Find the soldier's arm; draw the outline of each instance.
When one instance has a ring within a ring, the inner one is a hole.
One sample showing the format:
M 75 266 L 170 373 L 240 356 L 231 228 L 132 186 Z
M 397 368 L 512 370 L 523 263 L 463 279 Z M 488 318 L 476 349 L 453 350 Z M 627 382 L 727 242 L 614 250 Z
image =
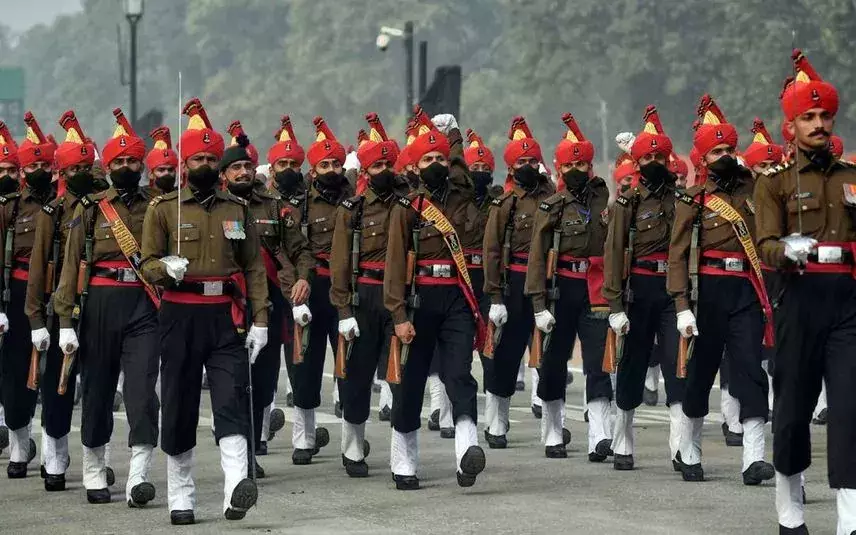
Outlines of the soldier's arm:
M 353 314 L 350 305 L 350 289 L 349 285 L 351 269 L 352 221 L 351 212 L 346 206 L 340 206 L 337 211 L 332 243 L 330 262 L 330 272 L 331 284 L 329 295 L 331 303 L 338 311 L 339 320 L 350 318 Z
M 267 326 L 268 316 L 268 310 L 270 306 L 266 274 L 263 260 L 261 254 L 261 244 L 256 227 L 252 222 L 247 205 L 243 207 L 245 234 L 245 240 L 239 240 L 237 257 L 245 275 L 247 288 L 247 296 L 251 304 L 253 313 L 253 324 L 262 327 Z
M 50 252 L 53 238 L 54 224 L 52 217 L 43 211 L 40 211 L 37 216 L 36 228 L 34 236 L 34 242 L 31 256 L 25 305 L 25 313 L 29 319 L 32 330 L 46 327 L 44 304 L 44 281 L 46 265 Z
M 540 312 L 546 309 L 545 287 L 546 279 L 547 253 L 551 245 L 552 231 L 558 217 L 558 208 L 562 201 L 552 204 L 542 203 L 535 215 L 526 276 L 525 280 L 524 295 L 531 296 L 534 312 Z
M 770 267 L 785 268 L 788 262 L 785 256 L 785 245 L 778 240 L 786 234 L 787 230 L 785 222 L 788 216 L 785 202 L 778 193 L 772 177 L 765 175 L 761 175 L 756 182 L 753 196 L 756 207 L 755 223 L 756 229 L 756 238 L 759 254 L 763 262 Z
M 608 302 L 612 313 L 624 312 L 623 295 L 624 287 L 625 255 L 630 225 L 630 213 L 624 206 L 617 201 L 611 209 L 606 240 L 604 247 L 604 281 L 602 291 L 602 295 Z
M 167 274 L 165 265 L 159 260 L 168 254 L 168 242 L 169 230 L 163 211 L 158 204 L 150 205 L 145 214 L 141 247 L 142 262 L 141 271 L 144 278 L 152 284 L 162 286 L 166 286 L 172 278 Z
M 511 204 L 512 200 L 506 200 L 503 204 L 499 199 L 494 201 L 490 209 L 484 235 L 483 243 L 484 293 L 489 296 L 491 304 L 502 304 L 503 300 L 501 283 L 502 279 L 501 273 L 504 268 L 502 264 L 502 257 L 503 235 L 508 213 L 505 209 L 504 204 Z
M 61 328 L 73 328 L 72 315 L 78 282 L 78 273 L 83 254 L 85 239 L 86 218 L 93 214 L 87 214 L 82 205 L 78 203 L 70 224 L 74 225 L 69 229 L 64 251 L 64 259 L 57 289 L 54 295 L 54 308 L 59 320 Z
M 385 260 L 384 281 L 384 306 L 390 313 L 395 324 L 400 324 L 407 321 L 405 296 L 406 286 L 407 252 L 409 245 L 409 233 L 407 213 L 407 208 L 397 204 L 391 208 L 388 235 L 388 242 Z
M 695 205 L 691 206 L 678 199 L 675 204 L 675 215 L 668 255 L 667 291 L 674 300 L 677 312 L 689 310 L 688 287 L 688 264 L 692 233 L 693 220 L 697 209 Z

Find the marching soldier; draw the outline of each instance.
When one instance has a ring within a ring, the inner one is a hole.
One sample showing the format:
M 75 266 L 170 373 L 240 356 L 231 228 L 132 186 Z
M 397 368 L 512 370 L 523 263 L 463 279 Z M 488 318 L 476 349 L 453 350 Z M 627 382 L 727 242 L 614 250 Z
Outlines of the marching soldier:
M 757 485 L 773 477 L 773 467 L 763 460 L 765 443 L 763 427 L 768 416 L 767 379 L 761 365 L 762 339 L 767 346 L 772 346 L 772 313 L 755 247 L 751 238 L 754 228 L 754 205 L 751 200 L 752 180 L 747 170 L 739 165 L 735 157 L 738 135 L 708 94 L 701 99 L 698 111 L 701 122 L 694 136 L 694 144 L 707 175 L 707 181 L 678 194 L 669 253 L 668 290 L 675 300 L 677 329 L 683 339 L 693 338 L 694 353 L 687 351 L 688 362 L 680 362 L 679 367 L 686 370 L 686 392 L 683 404 L 684 422 L 677 465 L 685 481 L 704 481 L 704 473 L 701 461 L 701 440 L 703 421 L 709 410 L 709 395 L 725 349 L 729 360 L 730 373 L 729 390 L 740 403 L 740 419 L 743 426 L 743 481 L 745 485 Z
M 269 312 L 268 342 L 252 365 L 254 444 L 259 445 L 262 440 L 263 412 L 273 400 L 280 367 L 280 349 L 283 337 L 282 328 L 286 306 L 277 275 L 280 265 L 278 259 L 281 251 L 296 268 L 297 280 L 291 291 L 290 300 L 300 306 L 308 297 L 309 287 L 308 278 L 313 263 L 306 241 L 293 220 L 281 221 L 282 203 L 280 195 L 255 188 L 254 179 L 256 165 L 252 161 L 249 141 L 236 120 L 230 130 L 236 137 L 220 161 L 220 173 L 229 192 L 247 202 L 252 222 L 261 241 L 261 255 L 267 276 L 268 295 L 272 305 Z M 255 473 L 257 478 L 265 477 L 264 470 L 256 462 Z
M 409 188 L 405 180 L 396 176 L 391 168 L 397 157 L 396 143 L 388 138 L 377 114 L 366 115 L 370 128 L 369 139 L 358 146 L 357 155 L 361 165 L 360 174 L 367 178 L 365 191 L 343 201 L 337 213 L 330 260 L 331 272 L 330 301 L 338 311 L 338 335 L 350 345 L 345 356 L 338 350 L 336 368 L 339 373 L 343 415 L 342 426 L 342 461 L 349 477 L 368 477 L 368 467 L 365 461 L 365 425 L 369 415 L 372 383 L 381 355 L 385 355 L 393 330 L 391 318 L 383 303 L 383 281 L 390 211 L 398 195 L 406 194 Z
M 397 490 L 419 489 L 419 480 L 416 474 L 418 462 L 418 430 L 425 386 L 432 358 L 441 358 L 441 371 L 453 409 L 458 484 L 463 487 L 472 486 L 485 465 L 484 451 L 478 446 L 477 419 L 477 384 L 471 373 L 473 348 L 481 350 L 484 338 L 484 327 L 466 267 L 466 261 L 457 229 L 465 228 L 471 193 L 469 183 L 460 183 L 460 174 L 450 175 L 449 158 L 451 150 L 448 138 L 435 127 L 421 109 L 417 106 L 418 135 L 410 146 L 410 156 L 420 171 L 420 188 L 397 200 L 391 212 L 384 275 L 384 302 L 392 317 L 396 336 L 390 350 L 391 362 L 400 356 L 401 363 L 390 362 L 393 374 L 400 374 L 400 383 L 393 387 L 391 469 Z M 452 127 L 450 119 L 444 127 Z
M 74 212 L 69 228 L 62 271 L 55 298 L 55 306 L 60 323 L 59 344 L 68 364 L 80 345 L 85 358 L 81 360 L 83 471 L 83 481 L 89 504 L 109 503 L 111 499 L 106 476 L 105 447 L 113 432 L 113 397 L 122 369 L 125 379 L 123 391 L 129 427 L 130 466 L 126 489 L 126 501 L 130 507 L 143 507 L 155 497 L 155 491 L 148 474 L 154 448 L 158 440 L 158 411 L 155 389 L 158 373 L 157 314 L 160 298 L 155 288 L 141 276 L 139 240 L 150 193 L 139 186 L 145 149 L 144 141 L 138 137 L 121 111 L 115 109 L 117 125 L 114 135 L 103 147 L 103 164 L 109 171 L 112 184 L 105 192 L 82 197 Z
M 192 471 L 201 388 L 202 366 L 207 369 L 213 412 L 215 437 L 219 444 L 221 463 L 225 478 L 223 509 L 227 520 L 241 520 L 257 501 L 256 483 L 248 478 L 248 395 L 248 366 L 254 362 L 267 342 L 268 299 L 258 234 L 246 202 L 220 189 L 218 167 L 224 152 L 223 137 L 213 129 L 199 100 L 194 98 L 185 105 L 184 114 L 189 116 L 188 127 L 181 137 L 180 144 L 188 186 L 152 200 L 143 224 L 142 275 L 145 280 L 165 288 L 159 319 L 163 421 L 161 447 L 167 455 L 168 502 L 172 524 L 193 524 L 196 495 Z M 252 321 L 244 345 L 239 334 Z
M 309 148 L 307 155 L 311 168 L 312 181 L 302 199 L 289 200 L 293 220 L 308 239 L 311 252 L 315 260 L 315 270 L 308 302 L 294 307 L 293 316 L 296 325 L 293 351 L 286 354 L 286 362 L 294 391 L 295 417 L 292 432 L 293 451 L 292 460 L 295 465 L 310 464 L 313 456 L 329 443 L 329 432 L 325 427 L 315 427 L 315 410 L 319 405 L 327 343 L 336 348 L 337 334 L 337 311 L 329 301 L 330 283 L 330 270 L 329 261 L 335 223 L 337 206 L 354 193 L 342 172 L 346 152 L 321 117 L 315 117 L 314 122 L 316 129 L 316 140 Z M 308 328 L 309 335 L 297 336 L 298 332 Z
M 493 359 L 483 359 L 484 372 L 486 440 L 490 448 L 506 448 L 510 401 L 516 389 L 516 380 L 520 362 L 532 333 L 534 312 L 530 300 L 524 297 L 524 289 L 534 217 L 539 204 L 555 192 L 551 182 L 538 172 L 538 167 L 543 161 L 540 145 L 533 137 L 523 117 L 513 118 L 508 137 L 510 141 L 503 152 L 509 175 L 505 193 L 493 200 L 484 232 L 484 291 L 490 300 L 489 318 L 497 329 L 502 329 L 502 337 L 494 350 Z M 543 310 L 536 319 L 545 327 Z M 554 401 L 550 407 L 560 411 L 560 402 Z M 550 449 L 557 444 L 548 444 L 548 457 Z M 560 437 L 559 446 L 564 444 Z
M 145 164 L 149 177 L 149 185 L 156 193 L 163 194 L 169 193 L 175 190 L 177 186 L 176 179 L 176 171 L 178 164 L 178 156 L 172 148 L 171 137 L 169 127 L 161 126 L 150 132 L 150 138 L 155 142 L 152 150 L 146 155 Z
M 675 329 L 675 314 L 674 303 L 666 291 L 667 255 L 675 206 L 675 177 L 666 166 L 672 147 L 671 139 L 664 132 L 656 108 L 649 105 L 644 116 L 644 128 L 631 144 L 629 156 L 639 174 L 638 184 L 619 195 L 613 207 L 605 246 L 603 294 L 610 306 L 609 324 L 616 336 L 623 337 L 623 353 L 617 361 L 616 382 L 616 404 L 618 409 L 614 426 L 613 450 L 615 454 L 613 465 L 616 470 L 632 470 L 635 466 L 633 424 L 635 411 L 643 401 L 644 384 L 655 337 L 661 350 L 660 365 L 665 380 L 670 419 L 669 450 L 673 463 L 678 451 L 682 418 L 683 382 L 676 378 L 678 339 Z
M 822 80 L 799 50 L 793 56 L 797 77 L 786 86 L 781 99 L 787 129 L 795 145 L 792 159 L 765 172 L 758 180 L 754 191 L 757 205 L 757 241 L 763 261 L 768 265 L 783 271 L 784 296 L 777 312 L 778 331 L 774 373 L 774 461 L 776 472 L 776 502 L 780 533 L 808 534 L 804 518 L 800 476 L 812 463 L 809 424 L 823 378 L 826 382 L 828 407 L 828 474 L 830 487 L 837 489 L 838 534 L 850 534 L 856 531 L 856 470 L 854 430 L 856 419 L 856 398 L 853 394 L 856 338 L 856 283 L 853 278 L 853 244 L 856 240 L 856 167 L 833 157 L 828 148 L 840 98 L 834 86 Z
M 539 368 L 538 396 L 543 402 L 542 433 L 546 456 L 552 458 L 565 458 L 567 454 L 563 436 L 564 410 L 567 379 L 567 365 L 578 334 L 581 342 L 586 388 L 586 409 L 588 413 L 588 457 L 591 462 L 601 462 L 611 455 L 611 431 L 607 422 L 613 393 L 610 376 L 601 369 L 608 325 L 606 309 L 607 304 L 602 295 L 603 273 L 603 247 L 606 239 L 609 191 L 604 181 L 593 174 L 594 145 L 582 134 L 572 114 L 566 113 L 562 118 L 569 131 L 555 149 L 555 165 L 560 178 L 559 191 L 542 202 L 534 216 L 531 246 L 525 279 L 525 294 L 530 297 L 538 326 L 551 340 L 545 345 Z M 562 328 L 555 338 L 549 334 L 557 323 Z

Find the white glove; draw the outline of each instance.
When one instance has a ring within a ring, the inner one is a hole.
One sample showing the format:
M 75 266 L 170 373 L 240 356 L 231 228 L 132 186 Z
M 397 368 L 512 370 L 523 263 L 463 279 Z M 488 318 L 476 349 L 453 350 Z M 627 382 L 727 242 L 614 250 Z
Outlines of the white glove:
M 785 256 L 796 263 L 805 264 L 808 256 L 817 246 L 817 240 L 797 234 L 793 234 L 779 240 L 785 244 Z
M 346 319 L 340 320 L 338 324 L 338 331 L 346 340 L 351 341 L 356 337 L 360 337 L 360 332 L 358 324 L 355 318 L 351 317 Z
M 503 304 L 491 304 L 489 311 L 489 318 L 497 327 L 501 327 L 507 322 L 508 318 L 508 314 L 506 306 Z
M 35 347 L 37 351 L 43 351 L 47 350 L 50 344 L 50 336 L 49 331 L 45 328 L 39 328 L 31 331 L 31 337 L 33 346 Z
M 59 334 L 59 342 L 60 348 L 64 354 L 70 354 L 76 351 L 79 347 L 78 339 L 73 328 L 61 328 Z
M 3 334 L 9 331 L 9 323 L 7 315 L 4 313 L 0 313 L 0 334 Z
M 312 316 L 311 312 L 309 308 L 306 304 L 304 304 L 297 307 L 293 308 L 293 317 L 295 322 L 301 326 L 305 327 L 307 325 L 312 321 Z
M 185 258 L 172 255 L 161 258 L 160 260 L 166 267 L 167 274 L 172 277 L 175 281 L 180 282 L 183 278 L 186 272 L 189 260 Z
M 547 333 L 551 332 L 555 324 L 555 320 L 552 314 L 547 310 L 540 311 L 542 312 L 535 313 L 534 317 L 537 328 L 543 332 Z
M 677 312 L 677 328 L 681 336 L 685 338 L 689 338 L 693 336 L 698 336 L 699 332 L 697 326 L 695 317 L 692 311 L 688 310 Z
M 630 322 L 625 312 L 611 313 L 608 319 L 610 327 L 618 335 L 624 335 L 629 332 Z
M 432 122 L 439 131 L 445 135 L 447 135 L 454 129 L 459 129 L 455 116 L 451 114 L 439 114 L 432 117 Z
M 629 154 L 632 146 L 635 141 L 635 135 L 630 132 L 622 132 L 616 136 L 615 140 L 619 148 L 623 151 Z
M 343 167 L 346 170 L 360 170 L 361 164 L 358 158 L 356 151 L 351 151 L 346 157 Z
M 245 347 L 250 350 L 249 358 L 250 364 L 254 364 L 261 350 L 267 345 L 268 339 L 268 327 L 260 327 L 254 324 L 253 324 L 248 332 L 245 343 Z

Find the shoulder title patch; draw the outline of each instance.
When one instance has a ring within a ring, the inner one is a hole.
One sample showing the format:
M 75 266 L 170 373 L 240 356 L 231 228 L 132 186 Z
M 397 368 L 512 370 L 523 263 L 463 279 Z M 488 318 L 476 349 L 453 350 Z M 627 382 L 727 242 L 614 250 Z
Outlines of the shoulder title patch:
M 627 207 L 630 203 L 630 202 L 626 197 L 622 196 L 617 196 L 616 201 L 619 205 Z

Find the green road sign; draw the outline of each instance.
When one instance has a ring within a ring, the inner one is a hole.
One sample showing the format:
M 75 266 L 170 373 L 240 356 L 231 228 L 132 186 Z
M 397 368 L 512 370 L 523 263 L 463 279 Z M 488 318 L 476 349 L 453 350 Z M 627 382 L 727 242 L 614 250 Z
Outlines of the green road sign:
M 25 79 L 23 68 L 13 67 L 0 67 L 0 120 L 5 122 L 14 136 L 19 137 L 25 135 L 26 129 L 23 120 L 24 113 Z

